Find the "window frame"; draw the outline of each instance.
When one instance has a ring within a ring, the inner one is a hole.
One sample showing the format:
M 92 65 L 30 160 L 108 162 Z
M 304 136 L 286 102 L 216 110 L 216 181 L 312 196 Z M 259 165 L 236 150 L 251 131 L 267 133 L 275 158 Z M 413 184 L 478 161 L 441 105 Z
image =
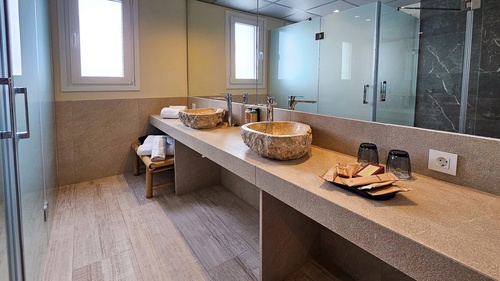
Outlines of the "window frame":
M 265 88 L 266 84 L 266 63 L 264 50 L 266 50 L 266 19 L 255 15 L 251 15 L 240 13 L 234 11 L 226 10 L 226 89 L 259 88 Z M 257 38 L 257 42 L 258 48 L 256 56 L 257 60 L 257 79 L 235 79 L 235 56 L 234 27 L 236 22 L 256 26 L 258 35 Z
M 85 77 L 81 76 L 80 54 L 79 43 L 78 8 L 78 0 L 57 0 L 58 16 L 59 41 L 61 89 L 64 92 L 71 92 L 80 91 L 84 92 L 113 91 L 136 91 L 140 90 L 139 67 L 139 50 L 138 5 L 137 0 L 121 0 L 123 15 L 123 27 L 124 77 Z

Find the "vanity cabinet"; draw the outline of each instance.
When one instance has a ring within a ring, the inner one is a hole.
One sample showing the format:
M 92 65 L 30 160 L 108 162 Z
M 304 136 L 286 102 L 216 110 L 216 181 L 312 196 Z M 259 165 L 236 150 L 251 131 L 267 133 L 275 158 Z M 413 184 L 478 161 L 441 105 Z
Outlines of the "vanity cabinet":
M 251 151 L 242 141 L 237 127 L 220 127 L 208 130 L 196 130 L 186 127 L 175 119 L 163 119 L 151 115 L 149 123 L 176 139 L 176 194 L 182 194 L 213 185 L 220 181 L 221 173 L 230 173 L 232 178 L 240 182 L 251 195 L 246 194 L 247 198 L 260 208 L 260 270 L 262 280 L 281 280 L 290 276 L 311 262 L 317 263 L 341 280 L 412 280 L 491 280 L 500 279 L 498 260 L 500 260 L 500 223 L 497 219 L 500 203 L 498 196 L 462 187 L 419 175 L 415 181 L 402 181 L 397 184 L 413 190 L 388 201 L 372 201 L 338 188 L 318 176 L 337 162 L 354 162 L 354 157 L 313 146 L 308 155 L 296 160 L 278 161 L 262 158 Z

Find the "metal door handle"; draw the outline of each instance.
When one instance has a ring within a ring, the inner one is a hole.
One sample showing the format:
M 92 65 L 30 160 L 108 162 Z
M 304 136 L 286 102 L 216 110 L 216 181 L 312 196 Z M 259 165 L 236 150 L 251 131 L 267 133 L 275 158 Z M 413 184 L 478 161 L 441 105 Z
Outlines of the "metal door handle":
M 367 93 L 369 86 L 369 84 L 367 84 L 363 86 L 363 104 L 368 104 L 367 99 Z
M 14 88 L 15 95 L 16 94 L 23 94 L 24 96 L 25 105 L 26 131 L 18 132 L 16 132 L 16 135 L 21 139 L 26 139 L 30 137 L 29 119 L 28 102 L 28 97 L 27 88 Z
M 382 82 L 381 82 L 380 99 L 381 102 L 385 102 L 386 101 L 387 87 L 387 83 L 388 82 L 384 81 Z
M 7 85 L 8 87 L 8 91 L 9 99 L 8 97 L 9 103 L 9 107 L 11 106 L 10 102 L 12 99 L 11 97 L 12 93 L 11 88 L 12 90 L 12 83 L 10 78 L 0 78 L 0 85 Z M 9 139 L 13 137 L 12 130 L 9 130 L 5 131 L 0 131 L 0 139 Z

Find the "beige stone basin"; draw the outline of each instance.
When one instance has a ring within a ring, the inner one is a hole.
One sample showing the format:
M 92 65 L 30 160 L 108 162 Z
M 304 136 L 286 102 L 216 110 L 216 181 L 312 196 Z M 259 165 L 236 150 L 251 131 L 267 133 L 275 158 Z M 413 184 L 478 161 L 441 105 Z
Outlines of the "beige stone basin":
M 182 123 L 186 126 L 196 129 L 206 129 L 215 127 L 221 122 L 223 118 L 225 113 L 224 109 L 218 108 L 200 108 L 196 109 L 188 109 L 179 111 L 179 118 Z
M 246 124 L 241 127 L 240 131 L 243 141 L 249 148 L 260 156 L 273 159 L 284 160 L 296 159 L 301 157 L 309 152 L 312 141 L 312 131 L 309 125 L 297 122 L 283 121 L 278 121 L 274 122 L 258 122 Z

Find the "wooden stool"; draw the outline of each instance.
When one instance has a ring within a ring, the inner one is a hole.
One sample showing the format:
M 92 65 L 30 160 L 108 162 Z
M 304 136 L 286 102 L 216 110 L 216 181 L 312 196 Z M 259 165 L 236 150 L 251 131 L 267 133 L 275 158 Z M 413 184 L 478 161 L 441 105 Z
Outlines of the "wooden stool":
M 151 198 L 153 195 L 153 189 L 157 189 L 163 187 L 174 185 L 175 183 L 174 181 L 160 184 L 156 185 L 153 185 L 153 174 L 160 172 L 174 169 L 174 156 L 167 156 L 164 161 L 160 161 L 152 162 L 150 156 L 141 156 L 137 155 L 137 150 L 140 144 L 138 142 L 134 142 L 131 146 L 134 151 L 134 159 L 133 163 L 134 167 L 134 175 L 136 176 L 140 174 L 139 167 L 139 160 L 140 158 L 146 167 L 146 198 Z

